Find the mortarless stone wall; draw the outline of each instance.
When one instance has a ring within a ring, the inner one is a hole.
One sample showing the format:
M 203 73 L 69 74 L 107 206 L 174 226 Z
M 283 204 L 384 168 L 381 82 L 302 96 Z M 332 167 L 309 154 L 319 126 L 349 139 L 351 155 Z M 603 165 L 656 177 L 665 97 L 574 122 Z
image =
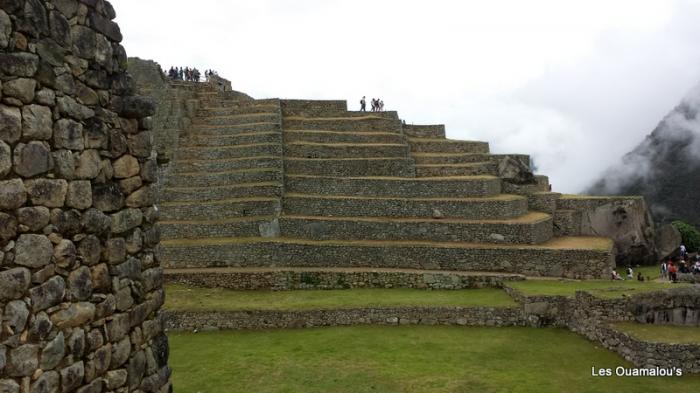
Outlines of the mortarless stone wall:
M 163 303 L 162 274 L 155 249 L 159 241 L 151 183 L 156 180 L 157 168 L 152 149 L 151 116 L 156 108 L 150 100 L 133 95 L 132 82 L 126 72 L 127 61 L 113 7 L 104 0 L 0 0 L 0 311 L 3 315 L 0 333 L 0 392 L 170 392 L 167 342 L 159 309 Z

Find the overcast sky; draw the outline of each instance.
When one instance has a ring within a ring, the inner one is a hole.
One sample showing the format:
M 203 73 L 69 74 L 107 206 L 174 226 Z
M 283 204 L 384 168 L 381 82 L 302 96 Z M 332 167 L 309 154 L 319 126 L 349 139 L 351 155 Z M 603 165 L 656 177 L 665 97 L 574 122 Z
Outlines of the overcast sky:
M 350 109 L 358 110 L 360 96 L 382 97 L 388 110 L 396 110 L 409 123 L 445 123 L 449 138 L 488 140 L 494 153 L 530 153 L 540 173 L 549 175 L 555 191 L 578 192 L 642 140 L 700 79 L 700 0 L 465 0 L 461 1 L 311 0 L 184 1 L 176 0 L 113 0 L 128 55 L 157 60 L 165 69 L 173 65 L 215 69 L 233 83 L 234 88 L 258 98 L 348 99 Z

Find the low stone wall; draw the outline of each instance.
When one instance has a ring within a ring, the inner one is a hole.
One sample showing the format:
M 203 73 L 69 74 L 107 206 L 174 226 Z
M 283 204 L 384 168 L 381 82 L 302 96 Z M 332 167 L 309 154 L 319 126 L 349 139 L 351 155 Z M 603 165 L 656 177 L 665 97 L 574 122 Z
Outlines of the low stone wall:
M 656 343 L 641 341 L 623 332 L 617 330 L 608 324 L 592 320 L 586 324 L 586 329 L 575 330 L 591 340 L 599 343 L 604 347 L 617 353 L 638 367 L 651 368 L 680 368 L 683 373 L 700 373 L 700 345 L 694 344 L 674 344 Z
M 675 288 L 667 291 L 636 295 L 633 300 L 635 319 L 641 323 L 664 324 L 691 326 L 700 326 L 700 287 L 697 286 L 688 288 Z
M 280 102 L 283 116 L 316 117 L 339 115 L 344 115 L 347 110 L 347 102 L 343 100 L 281 100 Z
M 324 289 L 381 288 L 456 289 L 462 289 L 492 287 L 502 287 L 504 282 L 524 280 L 524 276 L 513 274 L 484 274 L 442 271 L 427 271 L 419 272 L 388 270 L 360 271 L 341 269 L 325 269 L 321 270 L 305 269 L 286 270 L 282 269 L 235 271 L 220 269 L 209 269 L 205 272 L 182 269 L 165 270 L 166 282 L 203 287 L 212 287 L 239 290 L 279 290 Z
M 360 325 L 449 325 L 472 326 L 526 326 L 520 308 L 502 308 L 480 307 L 467 308 L 461 307 L 393 307 L 389 308 L 375 308 L 293 311 L 252 311 L 208 312 L 166 311 L 166 328 L 170 330 L 216 330 L 223 329 L 232 330 L 251 329 L 296 328 Z

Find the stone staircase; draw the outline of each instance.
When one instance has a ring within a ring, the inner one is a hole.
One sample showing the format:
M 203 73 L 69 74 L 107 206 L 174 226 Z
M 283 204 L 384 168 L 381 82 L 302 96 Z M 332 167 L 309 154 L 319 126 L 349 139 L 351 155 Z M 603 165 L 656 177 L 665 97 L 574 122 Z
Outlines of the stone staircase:
M 395 112 L 368 113 L 347 111 L 345 101 L 253 100 L 238 93 L 198 92 L 202 106 L 191 128 L 182 136 L 163 192 L 161 222 L 163 238 L 161 256 L 168 268 L 192 268 L 203 273 L 208 268 L 241 269 L 241 273 L 257 268 L 277 268 L 352 269 L 357 272 L 379 269 L 413 269 L 470 272 L 483 271 L 531 275 L 586 278 L 605 277 L 614 263 L 611 239 L 575 236 L 554 237 L 555 227 L 555 213 L 560 194 L 550 192 L 547 177 L 539 176 L 527 185 L 514 183 L 500 178 L 499 166 L 506 157 L 490 154 L 488 142 L 446 140 L 444 126 L 405 125 Z M 511 155 L 506 158 L 529 165 L 529 157 Z

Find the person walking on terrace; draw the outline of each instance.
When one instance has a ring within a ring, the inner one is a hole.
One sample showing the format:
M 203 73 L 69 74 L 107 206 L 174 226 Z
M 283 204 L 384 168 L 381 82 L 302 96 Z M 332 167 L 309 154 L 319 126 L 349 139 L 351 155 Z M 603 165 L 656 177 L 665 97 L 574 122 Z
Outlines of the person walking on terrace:
M 366 112 L 366 98 L 367 97 L 363 96 L 360 102 L 361 106 L 360 112 Z

